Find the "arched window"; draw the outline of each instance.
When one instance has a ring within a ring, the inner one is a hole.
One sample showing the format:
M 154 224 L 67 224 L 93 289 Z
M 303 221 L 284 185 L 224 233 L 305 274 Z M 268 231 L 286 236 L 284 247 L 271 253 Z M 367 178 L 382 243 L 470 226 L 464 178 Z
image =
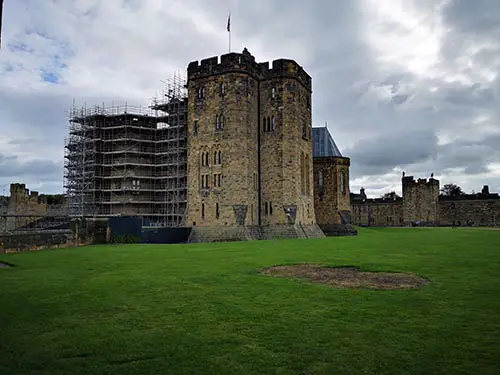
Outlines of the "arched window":
M 218 164 L 222 164 L 222 161 L 221 152 L 219 149 L 218 154 Z
M 301 152 L 300 159 L 300 163 L 301 181 L 301 192 L 302 194 L 305 193 L 305 171 L 304 154 L 305 153 Z
M 344 172 L 341 172 L 340 179 L 341 191 L 342 195 L 345 195 L 345 183 L 344 178 L 345 180 L 345 176 Z
M 205 165 L 208 166 L 209 166 L 209 152 L 206 152 L 205 155 Z
M 214 155 L 213 164 L 215 165 L 219 164 L 217 162 L 217 151 L 214 151 Z

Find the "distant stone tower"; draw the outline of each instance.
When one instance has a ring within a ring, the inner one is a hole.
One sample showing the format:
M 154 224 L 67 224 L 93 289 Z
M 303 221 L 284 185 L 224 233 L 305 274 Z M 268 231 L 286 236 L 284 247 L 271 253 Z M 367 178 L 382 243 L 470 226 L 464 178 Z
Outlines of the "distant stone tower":
M 280 237 L 315 237 L 324 235 L 315 223 L 312 180 L 311 103 L 311 78 L 294 60 L 275 60 L 269 69 L 269 63 L 257 63 L 252 55 L 246 49 L 241 53 L 232 53 L 221 56 L 221 61 L 215 57 L 189 63 L 188 71 L 188 223 L 193 226 L 190 242 L 256 239 Z
M 349 179 L 350 158 L 342 156 L 333 139 L 328 131 L 327 127 L 313 128 L 314 154 L 313 152 L 314 188 L 314 202 L 316 213 L 316 221 L 324 233 L 328 235 L 354 235 L 358 233 L 351 224 L 351 213 Z
M 407 176 L 402 178 L 403 210 L 403 225 L 411 225 L 412 222 L 420 222 L 426 225 L 437 225 L 439 214 L 438 210 L 439 192 L 440 188 L 438 179 L 430 178 L 427 182 L 427 179 L 418 179 L 416 182 L 412 176 Z

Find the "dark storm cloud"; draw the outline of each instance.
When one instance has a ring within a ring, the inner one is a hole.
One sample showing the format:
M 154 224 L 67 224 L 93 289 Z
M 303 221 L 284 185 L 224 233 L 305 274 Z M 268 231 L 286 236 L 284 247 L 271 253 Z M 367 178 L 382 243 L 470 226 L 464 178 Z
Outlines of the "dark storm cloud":
M 350 155 L 353 171 L 363 175 L 373 175 L 387 173 L 391 171 L 395 166 L 403 166 L 423 162 L 431 158 L 435 158 L 438 150 L 437 143 L 437 136 L 431 131 L 421 130 L 410 132 L 401 132 L 389 133 L 373 138 L 368 138 L 357 143 L 351 148 L 346 150 L 346 154 Z
M 25 177 L 36 178 L 42 175 L 44 179 L 60 178 L 62 174 L 62 161 L 56 161 L 45 159 L 38 159 L 26 161 L 22 161 L 19 157 L 11 155 L 6 155 L 0 152 L 0 179 L 4 180 L 7 179 L 14 179 L 18 177 L 27 178 Z

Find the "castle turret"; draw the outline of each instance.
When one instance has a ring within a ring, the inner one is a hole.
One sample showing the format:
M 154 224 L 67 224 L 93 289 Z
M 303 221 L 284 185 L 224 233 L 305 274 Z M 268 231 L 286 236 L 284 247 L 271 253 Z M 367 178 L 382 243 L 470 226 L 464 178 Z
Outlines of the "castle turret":
M 402 178 L 403 208 L 403 221 L 404 225 L 410 225 L 416 222 L 421 222 L 428 225 L 433 225 L 437 224 L 439 220 L 438 215 L 439 183 L 438 179 L 430 178 L 429 180 L 423 179 L 414 180 L 413 176 L 407 176 Z

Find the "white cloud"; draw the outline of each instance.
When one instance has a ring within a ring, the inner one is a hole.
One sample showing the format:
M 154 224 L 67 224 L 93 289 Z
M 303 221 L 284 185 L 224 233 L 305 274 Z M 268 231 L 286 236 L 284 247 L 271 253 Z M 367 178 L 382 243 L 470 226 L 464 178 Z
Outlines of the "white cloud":
M 353 186 L 366 186 L 368 194 L 399 189 L 402 168 L 410 174 L 438 174 L 443 182 L 456 182 L 469 191 L 489 182 L 493 190 L 500 190 L 499 144 L 493 144 L 500 130 L 500 40 L 494 17 L 496 3 L 480 0 L 470 10 L 464 2 L 424 0 L 351 0 L 343 2 L 287 0 L 269 3 L 262 0 L 205 2 L 190 0 L 18 0 L 5 2 L 2 47 L 0 51 L 0 154 L 16 158 L 18 176 L 7 176 L 0 163 L 0 186 L 18 180 L 41 189 L 62 189 L 62 156 L 67 127 L 67 113 L 75 97 L 77 105 L 128 104 L 147 106 L 153 96 L 161 91 L 163 79 L 170 77 L 176 69 L 184 72 L 189 61 L 226 53 L 228 48 L 227 15 L 231 7 L 232 46 L 237 52 L 246 47 L 262 62 L 284 57 L 296 59 L 313 77 L 314 123 L 318 125 L 327 120 L 338 146 L 352 158 Z M 471 174 L 471 170 L 481 171 L 488 166 L 490 171 Z

